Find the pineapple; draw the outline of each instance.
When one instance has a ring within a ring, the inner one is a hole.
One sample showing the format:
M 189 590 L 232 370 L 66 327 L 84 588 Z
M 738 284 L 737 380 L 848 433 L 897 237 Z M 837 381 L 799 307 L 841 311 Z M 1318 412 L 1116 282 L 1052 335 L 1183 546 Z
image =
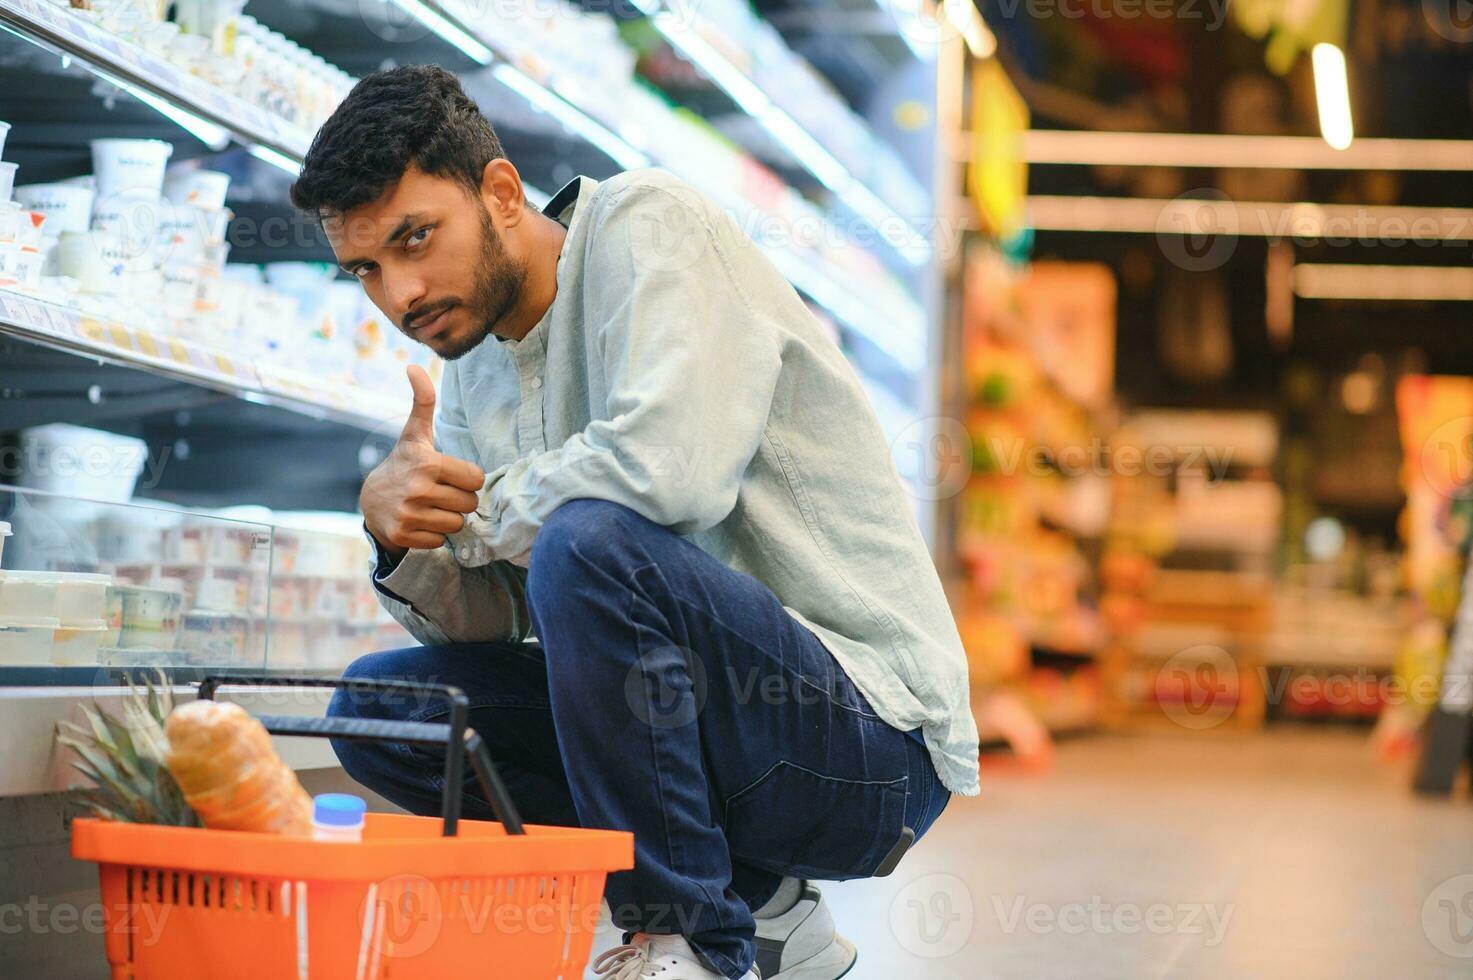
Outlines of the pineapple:
M 195 827 L 201 824 L 164 762 L 168 748 L 164 722 L 173 709 L 172 693 L 161 672 L 158 684 L 148 679 L 142 691 L 129 682 L 129 693 L 124 699 L 121 719 L 98 707 L 82 709 L 89 727 L 61 722 L 56 741 L 74 750 L 79 758 L 72 765 L 93 783 L 79 790 L 80 802 L 98 817 L 117 821 Z
M 312 801 L 291 770 L 274 751 L 264 726 L 237 705 L 204 699 L 175 707 L 167 680 L 160 671 L 157 685 L 150 679 L 141 691 L 130 683 L 120 720 L 99 707 L 83 709 L 89 727 L 62 722 L 56 740 L 78 753 L 74 767 L 93 783 L 79 790 L 81 802 L 97 817 L 116 821 L 310 836 Z

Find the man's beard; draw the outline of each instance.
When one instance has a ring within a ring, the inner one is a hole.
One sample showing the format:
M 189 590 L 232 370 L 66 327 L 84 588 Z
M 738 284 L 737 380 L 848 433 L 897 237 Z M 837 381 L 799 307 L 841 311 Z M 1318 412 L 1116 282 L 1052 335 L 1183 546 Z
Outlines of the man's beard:
M 476 268 L 476 277 L 469 300 L 462 302 L 474 326 L 465 337 L 453 342 L 453 346 L 437 349 L 436 353 L 444 360 L 457 360 L 477 347 L 492 334 L 494 325 L 509 313 L 520 300 L 526 274 L 526 266 L 509 255 L 485 209 L 480 207 L 481 245 Z

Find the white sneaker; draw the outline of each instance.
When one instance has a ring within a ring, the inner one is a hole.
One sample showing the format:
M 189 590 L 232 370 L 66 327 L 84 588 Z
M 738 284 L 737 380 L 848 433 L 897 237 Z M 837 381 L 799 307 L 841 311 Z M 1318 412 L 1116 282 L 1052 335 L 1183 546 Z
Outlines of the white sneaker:
M 640 980 L 651 977 L 658 977 L 662 980 L 725 980 L 722 974 L 709 970 L 699 959 L 685 937 L 678 935 L 636 934 L 630 944 L 614 947 L 599 955 L 592 964 L 594 975 L 609 980 Z M 761 980 L 761 976 L 755 969 L 748 972 L 741 980 Z
M 804 880 L 798 900 L 789 911 L 773 917 L 756 919 L 757 966 L 761 976 L 770 980 L 836 980 L 849 972 L 857 959 L 857 951 L 850 941 L 836 933 L 833 918 L 818 888 Z

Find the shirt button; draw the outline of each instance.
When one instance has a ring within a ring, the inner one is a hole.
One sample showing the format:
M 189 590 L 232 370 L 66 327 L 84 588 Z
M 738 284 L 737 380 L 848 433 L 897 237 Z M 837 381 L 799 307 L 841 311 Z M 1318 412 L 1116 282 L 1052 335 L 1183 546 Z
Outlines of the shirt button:
M 534 391 L 538 390 L 542 387 L 543 381 L 541 377 L 532 377 L 529 382 L 529 387 Z

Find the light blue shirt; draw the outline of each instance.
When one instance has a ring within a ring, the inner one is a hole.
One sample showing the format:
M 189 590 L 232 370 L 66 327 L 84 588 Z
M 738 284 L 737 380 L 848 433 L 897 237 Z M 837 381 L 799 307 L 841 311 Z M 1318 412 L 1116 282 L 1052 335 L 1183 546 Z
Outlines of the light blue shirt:
M 560 504 L 576 498 L 615 501 L 683 535 L 722 562 L 763 582 L 819 638 L 885 721 L 902 730 L 920 729 L 942 781 L 957 794 L 978 794 L 978 736 L 970 708 L 967 663 L 953 618 L 877 419 L 848 361 L 787 281 L 720 207 L 666 171 L 628 171 L 601 183 L 581 176 L 562 189 L 544 210 L 568 226 L 558 263 L 556 297 L 542 318 L 521 341 L 487 342 L 445 367 L 435 429 L 441 451 L 478 463 L 488 474 L 478 510 L 442 549 L 410 551 L 395 567 L 382 560 L 374 575 L 385 605 L 419 640 L 430 643 L 528 638 L 524 569 L 540 525 Z

